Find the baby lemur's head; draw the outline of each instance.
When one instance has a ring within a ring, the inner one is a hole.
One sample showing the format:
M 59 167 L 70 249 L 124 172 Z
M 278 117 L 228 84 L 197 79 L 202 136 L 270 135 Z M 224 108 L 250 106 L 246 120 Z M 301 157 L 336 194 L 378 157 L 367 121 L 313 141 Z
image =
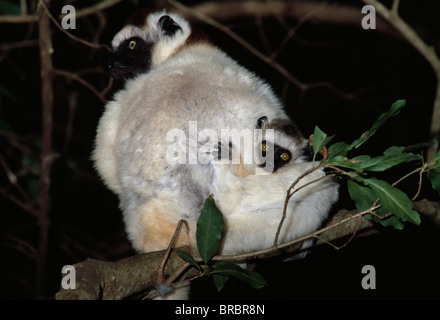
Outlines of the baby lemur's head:
M 313 169 L 314 164 L 310 161 L 310 147 L 309 142 L 291 120 L 285 119 L 270 119 L 261 116 L 256 123 L 256 129 L 260 131 L 255 137 L 254 147 L 256 156 L 253 165 L 242 164 L 230 166 L 217 167 L 219 171 L 216 189 L 217 193 L 213 192 L 217 199 L 217 203 L 224 216 L 226 227 L 225 235 L 221 249 L 221 254 L 232 254 L 238 251 L 247 252 L 261 248 L 269 248 L 273 242 L 284 210 L 286 215 L 284 224 L 280 234 L 280 243 L 289 241 L 307 234 L 315 230 L 327 216 L 331 207 L 338 197 L 338 185 L 331 177 L 324 179 L 325 174 L 321 168 Z M 243 233 L 245 223 L 252 227 L 252 232 Z M 292 196 L 286 204 L 286 198 L 289 188 Z M 234 144 L 230 148 L 234 151 Z M 308 170 L 309 174 L 304 175 Z
M 267 117 L 261 117 L 257 122 L 256 127 L 261 130 L 261 134 L 257 136 L 256 147 L 256 155 L 259 171 L 268 174 L 276 172 L 291 165 L 296 162 L 302 162 L 309 159 L 310 151 L 308 140 L 306 140 L 295 123 L 290 120 L 284 119 L 274 119 L 268 120 Z

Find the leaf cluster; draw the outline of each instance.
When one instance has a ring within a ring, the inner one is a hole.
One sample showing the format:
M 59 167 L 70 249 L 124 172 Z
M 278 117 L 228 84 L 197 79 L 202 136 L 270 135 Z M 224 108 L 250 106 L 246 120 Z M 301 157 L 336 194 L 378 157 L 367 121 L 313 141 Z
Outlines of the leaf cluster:
M 433 188 L 440 192 L 440 170 L 439 166 L 440 152 L 436 155 L 435 160 L 430 163 L 424 163 L 423 155 L 409 152 L 410 148 L 398 146 L 392 146 L 385 150 L 382 155 L 374 157 L 367 155 L 360 155 L 350 158 L 348 156 L 349 152 L 358 148 L 374 135 L 377 130 L 389 119 L 399 114 L 401 110 L 406 104 L 406 100 L 399 100 L 392 104 L 391 108 L 377 119 L 370 129 L 366 131 L 357 139 L 350 144 L 343 142 L 338 142 L 328 147 L 327 157 L 322 164 L 328 169 L 333 170 L 335 174 L 342 178 L 346 178 L 349 195 L 355 203 L 358 210 L 362 212 L 380 204 L 379 209 L 366 216 L 385 226 L 392 226 L 397 229 L 402 229 L 405 222 L 410 222 L 416 225 L 420 224 L 420 214 L 413 209 L 412 202 L 404 192 L 391 183 L 370 175 L 379 172 L 383 172 L 403 163 L 416 162 L 421 163 L 420 174 L 431 169 L 430 178 Z M 313 139 L 314 161 L 316 156 L 335 136 L 329 137 L 316 126 Z
M 434 160 L 429 163 L 425 163 L 422 154 L 411 153 L 411 148 L 396 146 L 388 147 L 380 156 L 360 155 L 349 158 L 349 152 L 357 149 L 373 136 L 380 127 L 389 119 L 399 114 L 401 110 L 406 104 L 406 100 L 397 100 L 390 109 L 376 120 L 370 129 L 366 131 L 357 139 L 350 144 L 343 142 L 337 142 L 326 148 L 335 136 L 329 136 L 316 126 L 313 137 L 313 162 L 315 162 L 319 153 L 325 154 L 319 166 L 324 166 L 327 173 L 346 180 L 348 191 L 358 210 L 362 212 L 370 212 L 365 216 L 385 226 L 391 226 L 397 229 L 402 229 L 406 221 L 418 225 L 421 221 L 419 213 L 413 209 L 413 203 L 406 193 L 396 187 L 396 183 L 392 184 L 373 175 L 379 172 L 383 172 L 403 163 L 414 162 L 421 164 L 420 169 L 413 172 L 425 173 L 429 171 L 429 177 L 433 188 L 440 193 L 440 151 L 436 156 Z M 227 281 L 231 278 L 246 282 L 255 288 L 261 288 L 267 285 L 264 279 L 256 272 L 244 269 L 238 265 L 227 261 L 214 261 L 213 257 L 218 251 L 223 231 L 224 223 L 222 214 L 215 204 L 212 194 L 205 202 L 203 209 L 197 223 L 196 238 L 198 250 L 203 262 L 199 262 L 187 252 L 179 250 L 177 254 L 203 275 L 211 276 L 218 290 L 222 289 Z
M 200 264 L 189 253 L 179 250 L 178 255 L 192 266 L 205 275 L 212 276 L 214 283 L 219 291 L 221 290 L 229 279 L 233 278 L 247 283 L 253 287 L 259 289 L 263 287 L 267 284 L 260 274 L 254 271 L 247 270 L 234 263 L 223 261 L 213 261 L 212 259 L 217 252 L 220 244 L 224 223 L 222 214 L 217 207 L 213 196 L 211 195 L 205 202 L 199 218 L 197 222 L 196 238 L 198 250 L 204 264 Z

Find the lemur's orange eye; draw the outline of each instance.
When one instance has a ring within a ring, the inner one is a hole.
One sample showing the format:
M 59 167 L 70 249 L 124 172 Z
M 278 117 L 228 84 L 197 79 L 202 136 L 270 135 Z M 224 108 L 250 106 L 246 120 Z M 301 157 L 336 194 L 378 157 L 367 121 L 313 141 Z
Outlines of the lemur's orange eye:
M 134 50 L 134 49 L 136 46 L 136 41 L 133 40 L 129 42 L 129 48 L 130 50 Z
M 283 161 L 285 161 L 289 160 L 290 157 L 288 153 L 286 152 L 285 152 L 280 155 L 280 156 Z
M 267 144 L 263 143 L 261 146 L 262 151 L 267 151 Z

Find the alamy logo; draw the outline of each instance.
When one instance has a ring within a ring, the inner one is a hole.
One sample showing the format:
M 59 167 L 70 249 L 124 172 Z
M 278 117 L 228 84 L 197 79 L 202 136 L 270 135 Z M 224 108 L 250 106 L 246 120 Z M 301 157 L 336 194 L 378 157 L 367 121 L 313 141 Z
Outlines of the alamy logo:
M 74 6 L 70 5 L 64 5 L 61 12 L 64 14 L 66 14 L 63 18 L 61 22 L 61 25 L 63 29 L 76 29 L 76 11 Z
M 361 285 L 364 290 L 372 289 L 376 289 L 376 271 L 374 266 L 370 265 L 366 265 L 361 269 L 362 274 L 367 274 L 362 278 Z
M 180 129 L 172 129 L 167 132 L 166 139 L 169 145 L 166 151 L 166 159 L 169 164 L 234 164 L 255 165 L 256 174 L 269 174 L 273 172 L 274 148 L 266 147 L 262 147 L 264 141 L 274 141 L 274 129 L 269 129 L 265 130 L 259 129 L 244 129 L 240 130 L 236 129 L 221 129 L 219 133 L 217 130 L 208 128 L 198 129 L 196 121 L 189 121 L 188 127 L 187 131 Z
M 368 29 L 376 29 L 376 11 L 374 6 L 370 5 L 365 5 L 362 9 L 362 14 L 366 14 L 363 18 L 361 24 L 363 29 L 367 30 Z
M 76 271 L 74 266 L 68 265 L 63 266 L 61 273 L 63 274 L 63 275 L 61 283 L 61 287 L 64 289 L 76 289 Z

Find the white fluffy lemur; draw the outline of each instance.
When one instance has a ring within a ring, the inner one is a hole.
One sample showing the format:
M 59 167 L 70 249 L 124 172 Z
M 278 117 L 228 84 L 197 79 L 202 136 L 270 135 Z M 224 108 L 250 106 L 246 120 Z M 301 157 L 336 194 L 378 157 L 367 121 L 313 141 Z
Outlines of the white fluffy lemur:
M 263 155 L 271 150 L 274 154 L 266 159 L 262 165 L 252 164 L 258 167 L 269 167 L 269 174 L 240 174 L 240 170 L 231 170 L 225 165 L 214 166 L 215 173 L 211 183 L 211 193 L 216 195 L 216 202 L 223 215 L 225 223 L 224 233 L 220 251 L 221 254 L 235 254 L 249 252 L 272 247 L 283 211 L 286 197 L 286 192 L 298 177 L 313 167 L 313 163 L 308 160 L 308 142 L 302 135 L 296 126 L 292 121 L 283 119 L 273 119 L 264 123 L 262 127 L 263 132 L 272 129 L 274 134 L 269 137 L 264 135 L 262 139 L 256 141 L 254 145 L 256 151 L 263 150 Z M 310 185 L 301 189 L 301 186 L 320 178 L 325 175 L 322 170 L 317 170 L 302 178 L 292 190 L 294 194 L 288 203 L 285 220 L 278 240 L 278 244 L 287 242 L 315 231 L 327 217 L 331 206 L 338 199 L 337 185 L 334 180 L 328 178 Z M 305 242 L 302 249 L 309 247 L 313 242 Z M 299 257 L 306 256 L 302 253 Z
M 172 16 L 163 12 L 147 17 L 147 35 L 156 35 L 156 40 L 150 41 L 151 66 L 126 82 L 126 86 L 109 102 L 99 123 L 93 157 L 97 170 L 107 186 L 118 195 L 128 236 L 135 249 L 141 253 L 166 249 L 180 219 L 185 219 L 190 227 L 179 232 L 176 246 L 187 245 L 196 247 L 195 237 L 196 223 L 205 199 L 212 193 L 225 219 L 224 233 L 219 254 L 234 254 L 267 248 L 272 245 L 283 211 L 287 188 L 313 164 L 302 155 L 307 141 L 286 114 L 279 100 L 268 85 L 254 74 L 238 64 L 217 47 L 204 40 L 192 41 L 191 28 L 182 18 L 172 14 L 175 30 L 166 41 L 158 37 L 149 21 L 160 21 L 163 16 Z M 338 197 L 337 183 L 327 178 L 303 188 L 291 198 L 279 240 L 280 244 L 317 230 Z M 262 135 L 253 137 L 251 149 L 266 162 L 245 162 L 244 148 L 235 142 L 223 144 L 219 139 L 211 141 L 200 133 L 205 129 L 221 138 L 223 129 L 246 131 L 261 130 Z M 218 146 L 219 142 L 223 153 L 224 149 L 239 155 L 237 163 L 224 163 L 220 161 L 192 162 L 190 155 L 198 154 L 200 145 Z M 177 146 L 185 151 L 184 163 L 169 160 L 169 152 Z M 322 170 L 317 170 L 302 179 L 298 187 L 323 176 Z M 178 291 L 169 293 L 168 298 L 185 298 L 187 293 L 184 289 L 181 296 Z M 127 36 L 121 37 L 114 45 L 118 48 Z M 271 150 L 274 158 L 265 157 Z M 268 173 L 260 170 L 269 167 Z

